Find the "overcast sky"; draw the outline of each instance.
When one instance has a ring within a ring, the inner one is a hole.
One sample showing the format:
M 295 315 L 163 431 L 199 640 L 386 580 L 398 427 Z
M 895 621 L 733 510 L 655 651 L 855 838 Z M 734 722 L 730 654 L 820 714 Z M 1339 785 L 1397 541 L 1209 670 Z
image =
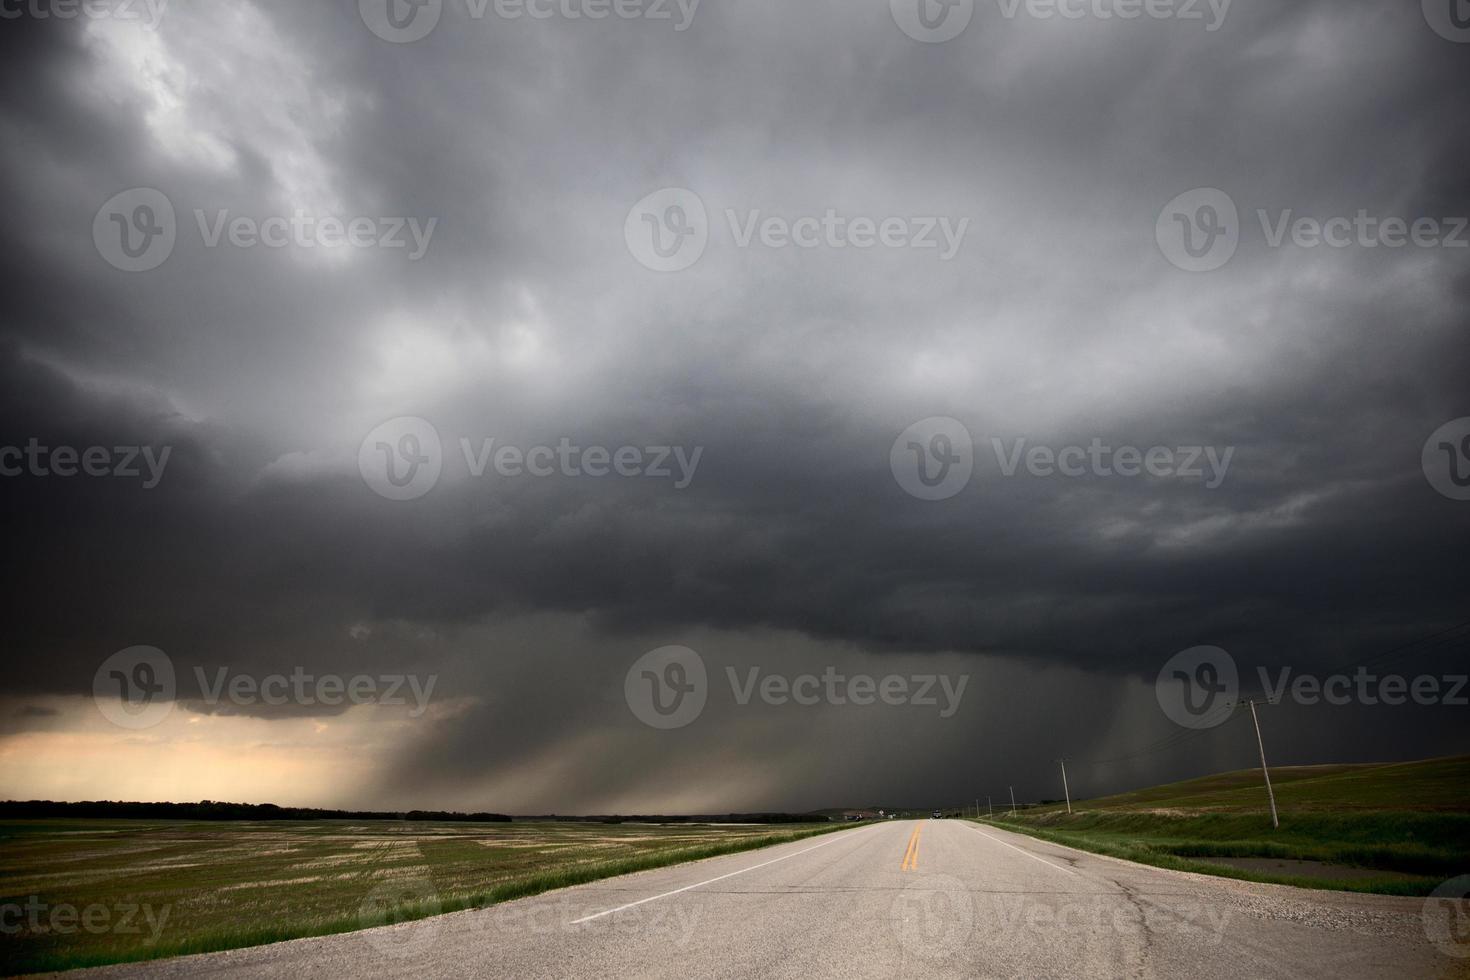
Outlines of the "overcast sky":
M 516 19 L 458 0 L 386 20 L 382 4 L 240 0 L 100 9 L 105 15 L 0 22 L 6 299 L 0 325 L 0 447 L 106 447 L 114 471 L 135 445 L 139 475 L 65 476 L 18 453 L 0 457 L 9 679 L 0 698 L 0 797 L 256 800 L 260 802 L 547 812 L 751 810 L 1060 795 L 1057 756 L 1082 795 L 1254 764 L 1254 738 L 1238 721 L 1190 735 L 1162 711 L 1154 682 L 1170 656 L 1201 644 L 1225 649 L 1252 690 L 1260 667 L 1323 674 L 1470 621 L 1470 507 L 1448 474 L 1470 405 L 1470 155 L 1470 50 L 1426 3 L 1242 0 L 1185 17 L 1045 17 L 982 0 L 961 33 L 940 42 L 903 0 L 712 0 L 619 7 L 641 16 L 567 17 L 601 7 L 573 0 Z M 1262 717 L 1274 763 L 1387 760 L 1470 751 L 1463 705 L 1282 705 Z M 736 678 L 822 674 L 969 678 L 952 711 L 919 703 L 742 703 Z M 208 698 L 220 669 L 230 676 L 406 676 L 434 687 L 422 706 Z M 104 660 L 138 644 L 163 650 L 177 687 L 167 715 L 145 728 L 110 723 L 93 693 Z M 704 711 L 677 729 L 646 725 L 633 705 L 640 656 L 673 644 L 694 650 L 707 671 Z M 1409 676 L 1465 673 L 1465 640 L 1414 647 L 1390 665 Z M 1339 247 L 1296 235 L 1289 222 L 1360 216 Z M 1023 454 L 1095 447 L 1071 476 Z M 1428 219 L 1418 239 L 1385 244 L 1385 218 Z M 1170 450 L 1134 476 L 1120 447 Z

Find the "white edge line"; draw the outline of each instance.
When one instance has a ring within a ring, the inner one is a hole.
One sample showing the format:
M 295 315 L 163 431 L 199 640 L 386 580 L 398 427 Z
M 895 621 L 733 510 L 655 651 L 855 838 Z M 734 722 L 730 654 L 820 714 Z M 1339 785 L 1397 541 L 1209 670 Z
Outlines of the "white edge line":
M 632 902 L 618 907 L 589 915 L 572 921 L 571 925 L 580 924 L 638 906 L 672 896 L 792 858 L 829 845 L 845 838 L 838 831 L 832 839 L 787 855 L 703 881 L 688 885 L 671 891 Z
M 1004 841 L 985 832 L 972 824 L 967 824 L 971 829 L 985 837 L 1003 846 L 1007 847 L 1048 866 L 1054 869 L 1077 877 L 1077 872 L 1046 860 L 1033 853 Z

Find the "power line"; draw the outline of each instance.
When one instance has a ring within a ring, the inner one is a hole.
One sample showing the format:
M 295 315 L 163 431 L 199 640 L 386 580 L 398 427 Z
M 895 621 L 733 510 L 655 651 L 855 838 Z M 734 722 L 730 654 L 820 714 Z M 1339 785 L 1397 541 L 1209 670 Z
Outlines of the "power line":
M 1327 673 L 1342 673 L 1354 668 L 1372 666 L 1391 657 L 1399 655 L 1425 644 L 1430 644 L 1417 652 L 1422 653 L 1462 640 L 1470 640 L 1470 619 L 1424 637 L 1404 643 L 1375 655 L 1365 661 L 1348 663 L 1331 669 Z
M 1194 740 L 1205 736 L 1235 721 L 1241 716 L 1232 704 L 1231 715 L 1218 725 L 1211 728 L 1191 729 L 1181 729 L 1153 742 L 1146 744 L 1127 754 L 1103 759 L 1079 759 L 1074 761 L 1095 765 L 1104 765 L 1131 760 L 1170 750 Z

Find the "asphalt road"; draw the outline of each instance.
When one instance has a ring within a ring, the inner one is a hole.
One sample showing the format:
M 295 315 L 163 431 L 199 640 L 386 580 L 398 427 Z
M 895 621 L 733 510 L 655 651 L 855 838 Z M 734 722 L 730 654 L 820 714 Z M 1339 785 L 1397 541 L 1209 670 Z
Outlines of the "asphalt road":
M 98 976 L 155 977 L 548 977 L 1179 977 L 1426 977 L 1452 975 L 1465 964 L 1442 953 L 1425 938 L 1417 899 L 1300 890 L 1177 873 L 1126 863 L 958 820 L 890 821 L 769 848 L 604 881 L 491 907 L 360 932 L 96 971 Z

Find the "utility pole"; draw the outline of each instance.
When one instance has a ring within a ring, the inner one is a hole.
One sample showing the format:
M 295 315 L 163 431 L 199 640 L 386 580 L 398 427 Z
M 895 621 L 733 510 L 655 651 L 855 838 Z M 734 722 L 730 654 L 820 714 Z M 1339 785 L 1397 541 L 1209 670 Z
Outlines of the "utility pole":
M 1274 797 L 1274 792 L 1271 786 L 1259 721 L 1257 716 L 1255 699 L 1249 699 L 1247 702 L 1250 708 L 1257 737 L 1261 761 L 1261 766 L 1270 804 L 1273 829 L 1279 829 L 1279 821 L 1277 809 Z
M 1067 811 L 1069 815 L 1073 814 L 1070 802 L 1070 797 L 1065 768 L 1065 759 L 1057 759 L 1061 766 L 1061 772 L 1064 785 L 1064 794 L 1066 799 Z
M 993 819 L 993 807 L 991 803 L 991 798 L 987 795 L 987 811 L 989 819 Z
M 1016 806 L 1013 786 L 1009 787 L 1011 802 L 1011 815 L 1014 819 L 1016 812 L 1015 814 Z

